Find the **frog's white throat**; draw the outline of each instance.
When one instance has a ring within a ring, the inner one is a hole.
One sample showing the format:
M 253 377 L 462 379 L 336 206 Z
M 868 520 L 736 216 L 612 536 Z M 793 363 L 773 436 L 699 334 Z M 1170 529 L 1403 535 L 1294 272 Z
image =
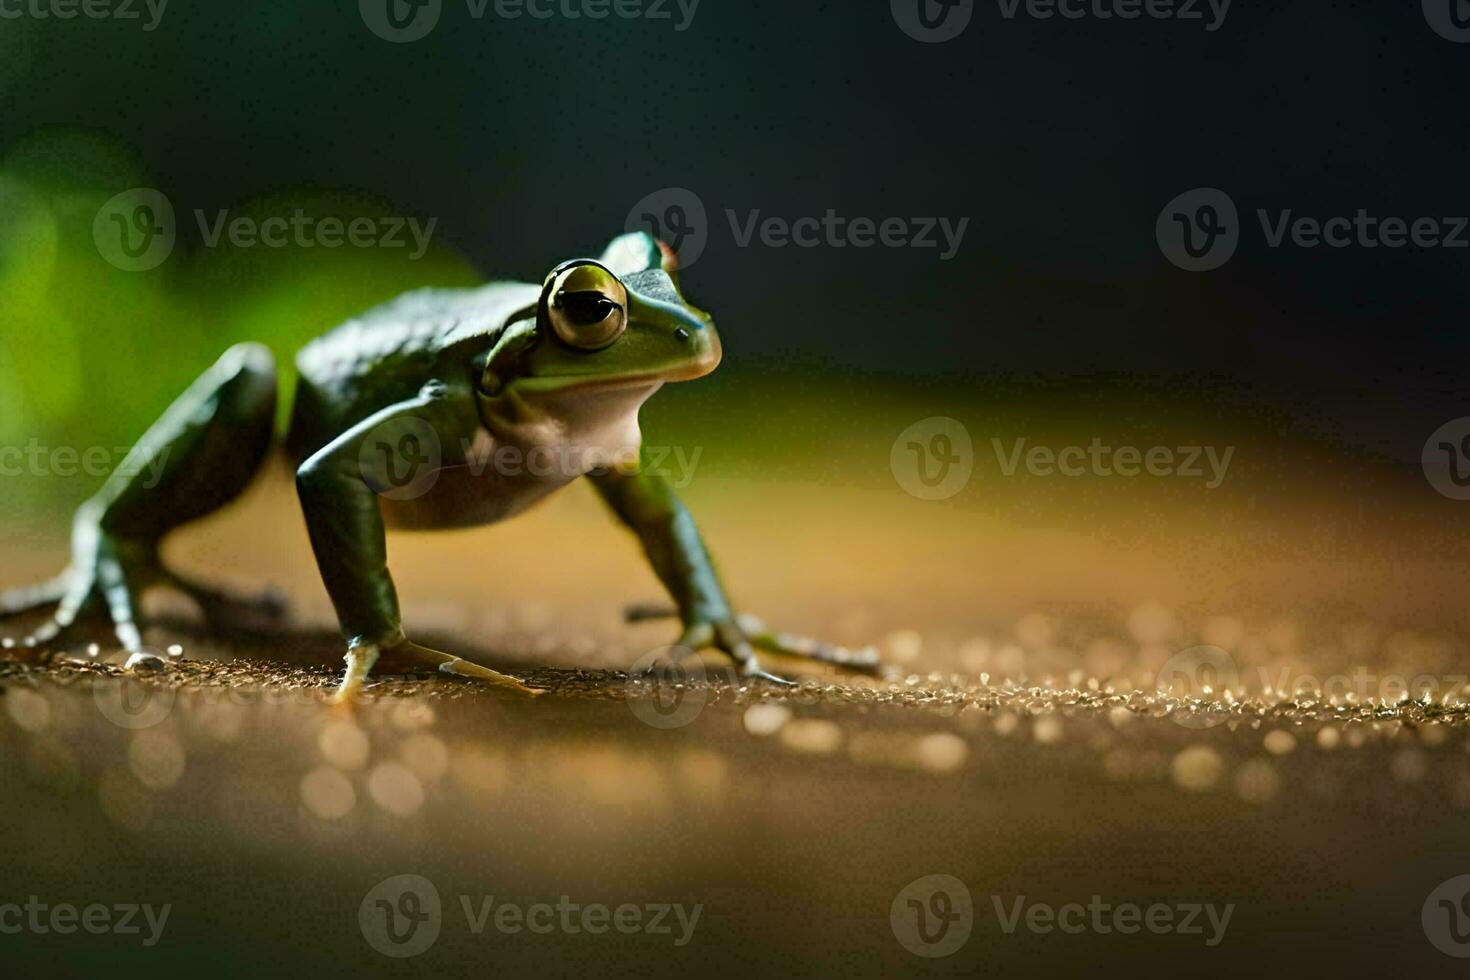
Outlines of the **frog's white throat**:
M 571 461 L 575 469 L 584 472 L 597 466 L 636 460 L 641 441 L 638 413 L 644 403 L 660 388 L 663 382 L 658 380 L 619 385 L 598 385 L 555 387 L 524 386 L 512 382 L 499 395 L 480 399 L 480 412 L 484 430 L 470 454 L 493 453 L 498 447 L 511 446 L 524 453 L 554 454 L 557 459 Z M 580 473 L 564 474 L 570 478 Z

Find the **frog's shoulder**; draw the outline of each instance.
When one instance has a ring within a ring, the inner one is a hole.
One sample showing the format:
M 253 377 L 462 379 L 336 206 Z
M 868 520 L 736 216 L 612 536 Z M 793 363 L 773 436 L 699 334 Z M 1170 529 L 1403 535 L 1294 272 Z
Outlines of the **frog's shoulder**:
M 471 289 L 424 288 L 406 293 L 363 312 L 310 342 L 297 355 L 296 362 L 302 377 L 322 382 L 356 376 L 398 361 L 433 360 L 448 348 L 479 341 L 492 343 L 508 323 L 533 310 L 539 296 L 539 287 L 525 283 L 495 282 Z

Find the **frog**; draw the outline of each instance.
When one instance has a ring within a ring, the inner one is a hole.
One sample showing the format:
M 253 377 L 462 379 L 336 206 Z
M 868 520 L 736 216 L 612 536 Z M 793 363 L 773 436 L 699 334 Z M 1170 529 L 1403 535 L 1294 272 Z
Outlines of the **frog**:
M 495 280 L 473 288 L 420 288 L 366 310 L 309 342 L 296 354 L 294 399 L 284 433 L 276 425 L 279 379 L 271 348 L 250 341 L 232 346 L 170 405 L 73 517 L 70 564 L 50 581 L 0 592 L 0 619 L 53 608 L 21 646 L 53 651 L 85 617 L 107 619 L 123 652 L 145 658 L 140 596 L 158 586 L 188 595 L 210 620 L 279 603 L 276 597 L 242 598 L 174 571 L 161 558 L 161 543 L 174 531 L 220 510 L 240 496 L 273 454 L 283 450 L 295 471 L 295 486 L 316 564 L 345 642 L 345 668 L 331 700 L 347 703 L 360 694 L 370 676 L 432 674 L 471 680 L 533 698 L 548 690 L 460 656 L 409 640 L 387 554 L 388 530 L 440 531 L 493 524 L 515 516 L 575 481 L 587 480 L 638 542 L 673 606 L 630 608 L 629 619 L 677 615 L 683 627 L 673 646 L 675 660 L 718 650 L 745 680 L 787 687 L 794 682 L 767 670 L 760 655 L 770 653 L 872 672 L 876 656 L 768 629 L 760 620 L 736 614 L 699 529 L 667 478 L 646 463 L 639 410 L 665 384 L 707 377 L 723 360 L 713 316 L 685 299 L 677 255 L 665 242 L 642 230 L 616 236 L 597 258 L 563 260 L 536 283 Z

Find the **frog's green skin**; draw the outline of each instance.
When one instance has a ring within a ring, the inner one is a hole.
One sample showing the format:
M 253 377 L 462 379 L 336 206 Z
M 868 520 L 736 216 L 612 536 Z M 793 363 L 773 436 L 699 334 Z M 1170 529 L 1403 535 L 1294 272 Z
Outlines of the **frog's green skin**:
M 588 476 L 620 519 L 638 536 L 685 625 L 678 645 L 692 651 L 713 646 L 733 656 L 745 675 L 780 680 L 762 671 L 751 646 L 867 668 L 840 650 L 759 630 L 748 636 L 738 623 L 696 526 L 666 481 L 638 467 L 640 406 L 665 382 L 703 377 L 718 365 L 722 348 L 710 316 L 683 301 L 671 251 L 640 232 L 615 239 L 601 258 L 559 265 L 542 285 L 494 283 L 472 290 L 419 290 L 369 311 L 309 344 L 296 358 L 300 377 L 287 449 L 297 466 L 298 491 L 319 567 L 348 644 L 348 672 L 341 693 L 350 694 L 368 671 L 398 672 L 429 667 L 531 692 L 517 680 L 406 640 L 386 557 L 385 527 L 444 528 L 488 524 L 512 515 L 580 476 Z M 148 587 L 165 584 L 188 592 L 212 615 L 239 607 L 240 602 L 167 571 L 158 557 L 159 542 L 170 530 L 222 507 L 244 490 L 272 447 L 277 385 L 269 350 L 247 343 L 231 349 L 172 405 L 74 521 L 72 564 L 55 582 L 0 594 L 0 617 L 55 602 L 55 614 L 25 642 L 45 649 L 87 611 L 106 612 L 124 649 L 141 649 L 137 596 Z M 626 329 L 609 345 L 593 350 L 573 346 L 549 326 L 556 277 L 574 267 L 578 275 L 626 291 Z M 437 444 L 438 466 L 424 453 Z

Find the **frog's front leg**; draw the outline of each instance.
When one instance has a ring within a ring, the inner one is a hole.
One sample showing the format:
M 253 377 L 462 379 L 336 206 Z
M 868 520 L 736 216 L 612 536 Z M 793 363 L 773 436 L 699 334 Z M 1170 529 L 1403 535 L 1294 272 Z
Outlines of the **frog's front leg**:
M 608 470 L 592 474 L 592 480 L 619 518 L 638 535 L 653 567 L 676 604 L 685 629 L 676 645 L 690 651 L 714 647 L 732 656 L 744 676 L 761 678 L 782 684 L 792 683 L 764 671 L 754 651 L 755 646 L 779 653 L 860 667 L 869 666 L 827 646 L 774 633 L 763 629 L 748 631 L 732 609 L 692 517 L 666 480 L 647 472 Z
M 380 411 L 347 431 L 306 460 L 297 471 L 298 492 L 320 573 L 348 642 L 347 671 L 334 699 L 345 701 L 361 689 L 365 677 L 376 668 L 381 673 L 400 673 L 426 669 L 482 680 L 526 694 L 544 694 L 507 675 L 409 641 L 403 633 L 397 593 L 387 566 L 386 535 L 378 495 L 396 491 L 428 477 L 421 440 L 434 437 L 442 445 L 441 464 L 454 465 L 456 447 L 468 444 L 460 435 L 475 424 L 473 414 L 466 416 L 463 402 L 441 385 L 431 383 L 417 397 Z

